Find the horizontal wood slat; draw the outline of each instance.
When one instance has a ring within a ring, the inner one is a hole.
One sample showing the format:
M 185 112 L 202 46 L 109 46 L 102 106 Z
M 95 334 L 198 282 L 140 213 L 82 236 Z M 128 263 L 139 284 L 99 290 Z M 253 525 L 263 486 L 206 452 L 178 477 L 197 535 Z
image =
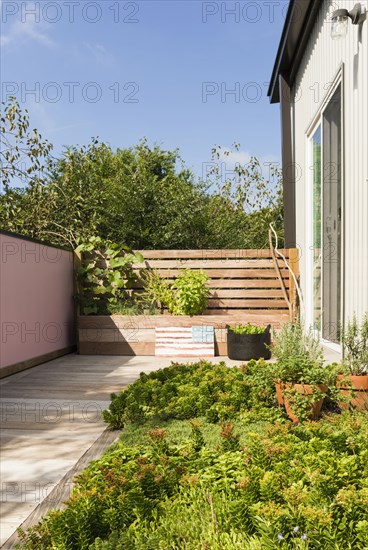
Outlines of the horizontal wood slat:
M 254 309 L 260 309 L 258 308 L 267 309 L 275 309 L 277 308 L 286 309 L 287 307 L 285 300 L 281 300 L 270 298 L 269 300 L 255 299 L 254 300 L 250 299 L 222 299 L 209 299 L 208 304 L 208 308 L 230 308 L 247 309 L 245 308 Z
M 150 356 L 155 356 L 155 343 L 153 342 L 134 343 L 118 342 L 80 342 L 80 355 L 114 355 L 131 356 L 135 355 Z
M 80 329 L 79 334 L 79 342 L 125 342 L 130 343 L 151 342 L 155 342 L 155 328 L 143 328 L 121 329 L 118 328 L 112 329 L 97 328 L 88 328 Z M 226 342 L 226 327 L 221 328 L 215 328 L 215 337 L 218 342 Z M 212 326 L 212 317 L 210 323 Z
M 220 314 L 217 312 L 209 310 L 209 314 L 192 317 L 188 316 L 157 315 L 123 316 L 119 315 L 109 316 L 79 316 L 79 329 L 115 329 L 117 328 L 126 330 L 137 329 L 150 329 L 161 326 L 164 327 L 176 326 L 181 327 L 213 325 L 216 328 L 224 328 L 228 325 L 237 324 L 243 324 L 249 322 L 253 323 L 259 326 L 266 326 L 271 323 L 280 319 L 284 322 L 289 318 L 288 312 L 276 310 L 252 310 L 240 312 L 236 310 L 231 312 L 231 314 Z
M 196 250 L 140 250 L 139 252 L 147 259 L 181 259 L 179 258 L 202 259 L 229 258 L 235 259 L 242 258 L 240 259 L 249 258 L 272 258 L 271 253 L 269 249 L 232 249 L 214 250 L 198 249 Z M 289 249 L 280 251 L 287 259 L 289 256 Z
M 131 356 L 135 355 L 150 356 L 155 355 L 155 343 L 133 343 L 129 344 L 125 343 L 103 342 L 82 342 L 80 345 L 80 354 L 85 355 L 114 355 Z M 220 356 L 227 356 L 227 342 L 215 342 L 215 355 Z M 195 354 L 193 357 L 197 357 Z
M 203 313 L 207 316 L 218 316 L 221 311 L 221 316 L 229 318 L 228 324 L 244 324 L 249 323 L 261 326 L 266 326 L 270 324 L 274 327 L 279 327 L 290 320 L 290 315 L 288 310 L 281 309 L 269 310 L 261 309 L 257 310 L 241 309 L 233 309 L 221 308 L 221 310 L 217 309 L 208 309 Z M 236 314 L 243 315 L 243 319 L 239 321 L 234 321 L 234 315 L 238 315 Z M 261 322 L 260 316 L 264 320 Z
M 145 263 L 135 264 L 135 268 L 148 268 L 146 267 L 157 269 L 207 269 L 233 269 L 234 271 L 240 269 L 250 269 L 254 268 L 265 269 L 274 269 L 274 264 L 272 259 L 241 259 L 237 260 L 229 259 L 220 259 L 214 260 L 210 259 L 205 261 L 199 260 L 192 260 L 188 259 L 182 260 L 154 260 L 146 259 Z M 285 262 L 281 261 L 279 263 L 280 268 L 285 266 Z
M 212 278 L 229 278 L 254 279 L 259 278 L 257 279 L 271 278 L 277 280 L 277 275 L 275 269 L 237 269 L 207 269 L 205 266 L 202 270 Z M 181 269 L 157 269 L 156 271 L 162 276 L 166 278 L 176 277 Z M 287 269 L 281 269 L 281 275 L 286 278 L 289 273 Z M 135 270 L 138 275 L 140 270 Z
M 208 283 L 208 287 L 212 289 L 280 289 L 280 283 L 278 279 L 211 279 Z M 139 282 L 134 285 L 134 289 L 138 290 L 142 289 L 142 284 L 143 283 Z M 284 280 L 286 288 L 288 288 L 290 284 L 289 278 Z M 175 280 L 167 278 L 166 280 L 169 282 L 173 282 Z
M 285 306 L 285 300 L 283 299 L 283 295 L 282 290 L 270 289 L 212 289 L 211 294 L 213 298 L 282 298 Z
M 155 329 L 153 328 L 148 329 L 131 327 L 130 329 L 120 329 L 118 328 L 112 329 L 97 328 L 88 328 L 80 329 L 79 334 L 79 342 L 124 342 L 130 343 L 149 342 L 155 342 Z

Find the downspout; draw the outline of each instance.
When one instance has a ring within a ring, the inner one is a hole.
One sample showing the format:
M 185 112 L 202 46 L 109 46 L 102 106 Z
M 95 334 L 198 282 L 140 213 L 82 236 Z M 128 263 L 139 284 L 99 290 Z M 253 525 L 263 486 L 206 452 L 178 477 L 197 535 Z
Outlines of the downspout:
M 292 100 L 290 87 L 282 75 L 279 75 L 279 92 L 281 111 L 282 152 L 283 191 L 284 211 L 285 248 L 296 248 L 296 222 L 295 185 L 295 167 L 293 149 L 293 123 L 291 113 Z

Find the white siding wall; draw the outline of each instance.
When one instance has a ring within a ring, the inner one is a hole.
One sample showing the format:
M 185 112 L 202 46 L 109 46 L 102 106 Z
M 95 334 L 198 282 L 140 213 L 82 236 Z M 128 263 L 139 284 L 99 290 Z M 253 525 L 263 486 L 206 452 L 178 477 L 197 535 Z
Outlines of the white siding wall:
M 342 8 L 352 9 L 356 1 L 349 0 L 337 1 L 325 0 L 321 9 L 297 75 L 294 93 L 293 115 L 295 122 L 295 159 L 300 177 L 296 183 L 296 241 L 301 250 L 301 284 L 304 297 L 306 298 L 307 253 L 306 230 L 307 221 L 306 202 L 308 179 L 310 168 L 307 156 L 307 130 L 318 111 L 326 95 L 328 86 L 334 79 L 340 67 L 344 63 L 343 98 L 344 110 L 345 168 L 343 208 L 344 242 L 344 271 L 343 296 L 346 321 L 355 311 L 359 318 L 368 310 L 368 19 L 364 22 L 360 39 L 358 39 L 358 26 L 352 25 L 350 19 L 347 38 L 334 41 L 330 38 L 331 14 L 335 9 Z M 364 0 L 362 4 L 368 7 L 368 2 Z

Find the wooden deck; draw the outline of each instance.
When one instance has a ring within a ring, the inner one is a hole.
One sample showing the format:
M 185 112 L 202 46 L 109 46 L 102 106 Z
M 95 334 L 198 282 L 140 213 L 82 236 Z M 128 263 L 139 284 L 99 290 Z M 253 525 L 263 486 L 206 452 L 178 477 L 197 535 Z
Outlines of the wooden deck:
M 69 494 L 74 476 L 85 467 L 90 460 L 97 458 L 110 443 L 117 437 L 118 433 L 105 430 L 105 425 L 101 419 L 101 411 L 109 405 L 111 392 L 116 391 L 136 380 L 141 372 L 150 372 L 169 365 L 172 358 L 148 357 L 102 357 L 71 354 L 0 380 L 1 394 L 1 474 L 2 482 L 0 502 L 1 510 L 1 544 L 4 549 L 13 549 L 17 541 L 15 531 L 18 526 L 26 528 L 35 523 L 52 508 L 59 507 Z M 240 364 L 227 359 L 227 364 Z

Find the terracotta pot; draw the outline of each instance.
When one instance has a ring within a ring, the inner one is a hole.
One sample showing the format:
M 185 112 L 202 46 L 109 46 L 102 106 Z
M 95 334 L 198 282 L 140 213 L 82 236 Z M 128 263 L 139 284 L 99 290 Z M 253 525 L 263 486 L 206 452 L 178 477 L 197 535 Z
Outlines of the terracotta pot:
M 284 384 L 282 382 L 278 381 L 279 382 L 275 382 L 276 395 L 277 397 L 278 404 L 280 407 L 284 406 L 284 397 L 282 392 L 284 388 Z
M 358 376 L 354 375 L 338 375 L 336 384 L 340 391 L 341 395 L 348 398 L 349 400 L 339 402 L 339 407 L 343 410 L 347 410 L 351 406 L 358 410 L 368 410 L 368 375 L 362 375 Z
M 313 393 L 313 389 L 310 385 L 306 384 L 284 384 L 284 389 L 289 390 L 294 389 L 300 394 L 305 395 L 309 395 Z M 322 406 L 323 405 L 324 397 L 323 397 L 310 404 L 310 409 L 311 411 L 307 419 L 314 420 L 319 417 Z M 288 399 L 284 397 L 284 401 L 286 412 L 290 419 L 295 423 L 300 422 L 297 416 L 292 410 L 292 404 L 290 404 Z M 321 392 L 326 392 L 328 388 L 326 385 L 323 384 L 315 385 Z

